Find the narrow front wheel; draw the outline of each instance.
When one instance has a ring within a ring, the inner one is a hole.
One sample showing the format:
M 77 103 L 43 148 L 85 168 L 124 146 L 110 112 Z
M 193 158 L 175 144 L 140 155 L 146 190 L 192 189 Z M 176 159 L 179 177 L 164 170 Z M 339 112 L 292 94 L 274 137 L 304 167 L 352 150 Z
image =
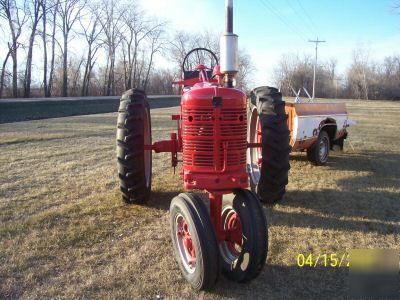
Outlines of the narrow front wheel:
M 225 240 L 220 243 L 220 251 L 223 274 L 231 280 L 238 282 L 244 282 L 249 281 L 256 277 L 260 272 L 265 264 L 267 254 L 268 236 L 266 219 L 261 206 L 255 194 L 245 189 L 235 191 L 234 200 L 223 201 L 222 216 L 222 227 L 227 234 Z
M 203 290 L 211 288 L 216 282 L 219 276 L 220 270 L 220 266 L 217 241 L 208 211 L 202 199 L 195 194 L 181 193 L 172 200 L 170 207 L 170 216 L 171 234 L 175 256 L 184 277 L 192 286 L 196 290 Z

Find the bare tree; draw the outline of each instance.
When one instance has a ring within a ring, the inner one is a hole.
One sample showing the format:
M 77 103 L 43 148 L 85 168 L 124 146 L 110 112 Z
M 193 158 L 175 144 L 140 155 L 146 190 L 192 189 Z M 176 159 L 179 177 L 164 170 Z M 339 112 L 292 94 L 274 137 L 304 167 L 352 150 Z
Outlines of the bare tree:
M 42 25 L 41 32 L 43 51 L 43 88 L 45 97 L 50 97 L 53 79 L 54 70 L 55 48 L 55 42 L 56 27 L 55 23 L 57 16 L 57 12 L 60 0 L 41 0 L 42 21 Z M 50 64 L 50 74 L 48 74 L 48 49 L 47 40 L 49 35 L 50 37 L 51 41 Z M 48 21 L 48 17 L 50 17 L 52 28 L 52 32 L 50 35 L 47 32 Z
M 45 97 L 51 97 L 53 85 L 54 78 L 55 58 L 56 32 L 56 27 L 57 29 L 56 23 L 58 12 L 58 8 L 60 4 L 60 0 L 54 0 L 56 1 L 52 2 L 50 7 L 49 7 L 47 12 L 51 12 L 50 13 L 52 17 L 52 22 L 51 45 L 51 53 L 50 70 L 49 74 L 48 83 L 44 86 L 47 86 L 47 89 L 45 89 Z M 44 71 L 44 81 L 46 81 L 47 73 L 47 62 Z M 43 43 L 45 49 L 47 46 L 46 39 L 45 35 Z M 47 24 L 44 24 L 44 29 L 46 25 Z
M 125 7 L 123 21 L 125 25 L 125 30 L 121 31 L 122 37 L 122 45 L 124 64 L 125 85 L 125 89 L 135 86 L 138 87 L 143 85 L 141 78 L 142 76 L 147 77 L 146 67 L 144 63 L 144 57 L 140 57 L 142 52 L 141 51 L 143 45 L 148 49 L 151 48 L 149 62 L 151 66 L 154 54 L 160 50 L 158 44 L 163 31 L 162 29 L 166 24 L 148 18 L 140 7 L 134 2 Z M 145 53 L 150 52 L 146 49 Z
M 352 92 L 353 96 L 359 99 L 364 99 L 369 100 L 369 51 L 361 47 L 359 47 L 353 51 L 353 61 L 347 73 L 348 81 L 348 85 Z
M 107 63 L 106 70 L 104 76 L 104 94 L 108 96 L 115 93 L 115 70 L 116 50 L 118 46 L 121 42 L 121 36 L 120 32 L 123 26 L 121 21 L 123 17 L 123 14 L 117 4 L 114 0 L 108 1 L 109 0 L 104 0 L 101 2 L 101 6 L 96 12 L 97 17 L 102 27 L 103 32 L 104 36 L 104 43 L 106 47 L 107 55 Z
M 32 0 L 27 2 L 27 8 L 26 13 L 29 14 L 31 31 L 30 34 L 28 48 L 28 52 L 26 61 L 26 65 L 24 79 L 24 97 L 30 98 L 31 77 L 33 50 L 34 42 L 37 32 L 37 27 L 43 15 L 43 5 L 44 5 L 42 0 Z
M 64 97 L 68 95 L 68 69 L 67 71 L 68 63 L 68 44 L 71 30 L 76 21 L 81 17 L 81 12 L 87 2 L 84 0 L 63 0 L 58 7 L 58 12 L 60 19 L 57 24 L 62 31 L 63 39 L 63 68 L 62 91 L 62 96 Z
M 328 69 L 330 79 L 333 80 L 335 79 L 336 73 L 337 63 L 337 59 L 333 57 L 329 59 L 326 65 L 327 71 Z
M 82 96 L 89 96 L 89 90 L 90 80 L 92 75 L 92 71 L 94 67 L 96 60 L 95 58 L 97 53 L 101 46 L 98 42 L 99 37 L 102 32 L 102 28 L 103 27 L 99 26 L 99 21 L 94 12 L 98 7 L 96 6 L 92 6 L 89 11 L 90 15 L 89 24 L 84 24 L 80 19 L 80 23 L 83 31 L 83 34 L 87 43 L 87 56 L 85 64 L 85 69 L 84 73 L 82 86 L 81 93 Z
M 83 57 L 79 59 L 71 58 L 69 61 L 68 69 L 69 77 L 71 82 L 69 90 L 69 93 L 73 96 L 78 96 L 81 89 L 82 76 L 81 75 L 81 67 L 84 62 L 84 58 Z
M 305 55 L 302 57 L 296 54 L 284 54 L 279 61 L 277 66 L 274 70 L 274 76 L 275 82 L 285 96 L 293 96 L 292 89 L 296 90 L 300 89 L 302 94 L 306 96 L 301 89 L 304 88 L 309 91 L 312 89 L 313 75 L 313 60 L 310 55 Z M 327 63 L 323 64 L 324 63 L 319 64 L 316 70 L 317 77 L 316 84 L 318 87 L 317 97 L 327 97 L 333 94 L 335 87 L 334 81 L 336 69 L 336 62 L 334 59 L 330 59 Z
M 25 12 L 25 6 L 21 7 L 19 2 L 15 0 L 0 0 L 0 17 L 5 19 L 8 24 L 11 37 L 11 42 L 8 43 L 8 48 L 13 61 L 12 76 L 12 83 L 13 97 L 18 97 L 18 60 L 17 51 L 20 45 L 19 41 L 22 31 L 22 29 L 27 20 Z
M 171 39 L 169 46 L 169 53 L 172 60 L 180 70 L 180 68 L 183 62 L 184 58 L 189 51 L 194 48 L 199 47 L 199 37 L 188 32 L 182 31 L 177 31 Z
M 46 33 L 47 27 L 47 11 L 48 9 L 46 0 L 41 1 L 42 17 L 42 32 L 41 32 L 43 47 L 43 82 L 44 96 L 47 97 L 47 71 L 48 59 L 47 54 L 47 35 L 46 37 L 47 31 Z
M 160 94 L 168 95 L 173 94 L 178 92 L 178 90 L 174 88 L 171 84 L 171 82 L 175 80 L 174 75 L 174 71 L 176 70 L 166 69 L 161 69 L 159 68 L 155 70 L 157 71 L 150 72 L 150 77 L 148 81 L 147 90 L 148 93 L 153 94 Z
M 126 6 L 126 10 L 124 10 L 124 16 L 123 21 L 126 26 L 125 32 L 122 32 L 123 53 L 125 85 L 125 89 L 132 88 L 132 77 L 134 77 L 134 84 L 136 84 L 135 80 L 136 78 L 136 70 L 137 60 L 139 45 L 145 37 L 146 25 L 143 19 L 143 12 L 139 9 L 138 5 L 134 1 L 133 5 Z
M 149 37 L 150 41 L 150 45 L 149 49 L 150 55 L 148 64 L 147 68 L 147 72 L 144 80 L 143 89 L 146 90 L 148 85 L 149 77 L 151 70 L 153 66 L 154 55 L 161 50 L 162 50 L 163 46 L 163 42 L 161 41 L 160 40 L 164 31 L 163 32 L 162 27 L 161 25 L 159 29 L 153 29 L 150 34 Z
M 6 68 L 7 62 L 11 54 L 11 50 L 9 49 L 3 62 L 2 67 L 0 78 L 0 98 L 2 97 L 4 85 L 4 80 L 6 72 Z
M 252 78 L 252 75 L 255 70 L 255 68 L 251 60 L 251 57 L 247 53 L 242 50 L 239 54 L 239 71 L 236 77 L 236 83 L 237 81 L 236 87 L 243 90 L 244 91 L 248 91 L 252 88 L 249 85 L 249 84 Z

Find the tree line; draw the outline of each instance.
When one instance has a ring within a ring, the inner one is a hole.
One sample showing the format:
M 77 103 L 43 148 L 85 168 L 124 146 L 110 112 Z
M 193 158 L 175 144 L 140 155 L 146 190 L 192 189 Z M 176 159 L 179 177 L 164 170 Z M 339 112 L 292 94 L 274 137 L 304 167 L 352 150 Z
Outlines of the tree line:
M 42 95 L 47 97 L 54 96 L 80 95 L 84 96 L 96 94 L 113 95 L 121 92 L 121 88 L 135 85 L 146 88 L 149 82 L 155 54 L 161 50 L 165 41 L 163 37 L 165 24 L 147 16 L 135 2 L 110 1 L 64 0 L 0 0 L 0 16 L 3 20 L 2 25 L 7 28 L 9 39 L 6 43 L 8 51 L 3 60 L 0 82 L 0 95 L 4 94 L 16 97 L 21 96 L 29 98 L 32 94 L 32 65 L 35 52 L 40 52 L 43 59 L 41 68 L 42 78 L 36 85 Z M 80 54 L 71 53 L 71 43 L 76 40 L 84 51 Z M 7 68 L 10 59 L 12 68 Z M 24 56 L 25 61 L 18 61 Z
M 195 33 L 169 30 L 167 22 L 151 17 L 136 1 L 118 0 L 0 0 L 0 71 L 0 97 L 62 96 L 119 95 L 124 91 L 132 87 L 142 88 L 151 94 L 170 94 L 177 93 L 178 89 L 170 84 L 181 77 L 180 69 L 185 54 L 193 48 L 202 47 L 209 48 L 219 56 L 219 39 L 220 33 L 212 32 Z M 380 62 L 370 61 L 368 51 L 359 48 L 354 53 L 352 62 L 344 74 L 337 74 L 337 60 L 333 58 L 317 64 L 316 97 L 332 98 L 381 99 L 400 99 L 400 55 L 389 56 Z M 287 54 L 282 56 L 273 73 L 274 81 L 285 96 L 293 96 L 292 88 L 296 90 L 303 87 L 312 92 L 314 57 Z M 241 49 L 239 53 L 239 72 L 237 78 L 237 86 L 246 91 L 253 88 L 252 81 L 255 69 L 254 64 L 245 50 Z M 161 56 L 167 64 L 158 66 Z
M 3 32 L 9 39 L 1 42 L 6 50 L 5 56 L 1 55 L 0 97 L 62 96 L 117 95 L 132 87 L 138 87 L 155 94 L 171 94 L 178 91 L 172 87 L 171 82 L 180 78 L 180 67 L 184 56 L 192 47 L 206 47 L 218 53 L 218 33 L 207 32 L 200 34 L 191 33 L 183 31 L 173 32 L 167 30 L 167 23 L 150 16 L 134 1 L 114 0 L 100 0 L 96 1 L 80 0 L 0 0 L 0 22 Z M 240 66 L 243 71 L 237 82 L 240 87 L 245 87 L 253 69 L 249 55 L 241 50 L 240 57 Z M 174 63 L 164 67 L 155 66 L 156 55 L 161 56 Z M 77 43 L 81 50 L 79 54 L 74 51 Z M 40 61 L 34 61 L 36 57 L 41 57 Z M 34 67 L 39 72 L 33 72 Z M 39 79 L 37 73 L 41 74 Z
M 337 69 L 337 58 L 331 58 L 324 62 L 318 63 L 316 70 L 316 97 L 323 98 L 344 98 L 374 100 L 384 99 L 393 100 L 400 100 L 400 55 L 387 56 L 382 61 L 378 62 L 370 60 L 368 50 L 363 48 L 359 48 L 353 51 L 352 62 L 346 70 L 343 75 L 338 74 Z M 314 57 L 307 55 L 302 56 L 295 54 L 287 54 L 282 56 L 277 66 L 274 70 L 274 79 L 276 84 L 285 96 L 293 96 L 293 88 L 297 93 L 298 89 L 306 88 L 311 95 L 313 81 L 313 77 Z M 302 93 L 307 99 L 307 96 Z

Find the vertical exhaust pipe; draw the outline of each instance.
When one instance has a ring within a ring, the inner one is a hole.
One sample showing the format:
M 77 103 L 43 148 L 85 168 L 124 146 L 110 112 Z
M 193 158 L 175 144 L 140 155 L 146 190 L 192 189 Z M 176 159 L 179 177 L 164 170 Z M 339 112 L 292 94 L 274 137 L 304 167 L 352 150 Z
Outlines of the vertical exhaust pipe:
M 225 28 L 225 32 L 233 34 L 233 1 L 231 0 L 226 0 L 225 3 L 226 16 L 225 21 L 226 25 Z
M 224 85 L 228 87 L 233 87 L 234 77 L 238 71 L 238 36 L 233 33 L 233 0 L 225 0 L 225 9 L 226 13 L 225 20 L 225 33 L 221 36 L 220 41 L 220 67 L 221 71 L 224 75 Z

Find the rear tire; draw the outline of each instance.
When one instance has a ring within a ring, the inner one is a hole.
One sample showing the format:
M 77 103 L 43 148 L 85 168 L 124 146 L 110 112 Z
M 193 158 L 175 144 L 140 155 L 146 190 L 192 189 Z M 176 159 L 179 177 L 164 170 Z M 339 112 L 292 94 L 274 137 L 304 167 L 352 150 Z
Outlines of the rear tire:
M 330 141 L 329 136 L 327 132 L 323 130 L 321 130 L 318 136 L 317 140 L 311 148 L 307 149 L 307 157 L 309 161 L 318 166 L 320 166 L 326 164 L 328 159 L 330 146 Z
M 125 202 L 131 204 L 142 204 L 148 201 L 150 195 L 151 185 L 152 152 L 144 149 L 144 144 L 151 144 L 151 123 L 149 106 L 146 95 L 143 91 L 136 89 L 131 89 L 122 95 L 118 112 L 117 129 L 117 133 L 116 137 L 117 143 L 117 158 L 118 172 L 122 197 Z
M 289 159 L 289 154 L 291 150 L 289 143 L 289 132 L 287 124 L 287 119 L 285 111 L 285 103 L 282 99 L 281 93 L 275 88 L 262 86 L 255 89 L 251 92 L 249 102 L 249 123 L 248 130 L 249 142 L 254 143 L 261 142 L 262 145 L 261 154 L 259 148 L 249 148 L 248 153 L 248 167 L 251 189 L 255 192 L 262 202 L 269 204 L 274 204 L 281 200 L 285 192 L 285 188 L 288 182 L 288 172 L 290 168 Z M 256 133 L 261 128 L 261 135 L 257 138 Z
M 250 191 L 243 189 L 234 191 L 235 195 L 232 201 L 224 201 L 222 211 L 222 225 L 226 231 L 231 226 L 240 226 L 242 233 L 241 244 L 229 240 L 220 242 L 220 249 L 222 269 L 223 273 L 228 279 L 238 282 L 246 282 L 255 278 L 261 271 L 265 264 L 267 255 L 268 241 L 268 234 L 267 225 L 264 213 L 260 204 L 255 194 Z M 232 217 L 236 218 L 232 220 Z
M 175 256 L 184 277 L 192 286 L 196 290 L 204 290 L 212 288 L 218 279 L 220 272 L 220 265 L 218 248 L 218 244 L 212 223 L 206 207 L 202 199 L 195 194 L 181 193 L 173 199 L 170 205 L 170 213 L 171 235 Z

